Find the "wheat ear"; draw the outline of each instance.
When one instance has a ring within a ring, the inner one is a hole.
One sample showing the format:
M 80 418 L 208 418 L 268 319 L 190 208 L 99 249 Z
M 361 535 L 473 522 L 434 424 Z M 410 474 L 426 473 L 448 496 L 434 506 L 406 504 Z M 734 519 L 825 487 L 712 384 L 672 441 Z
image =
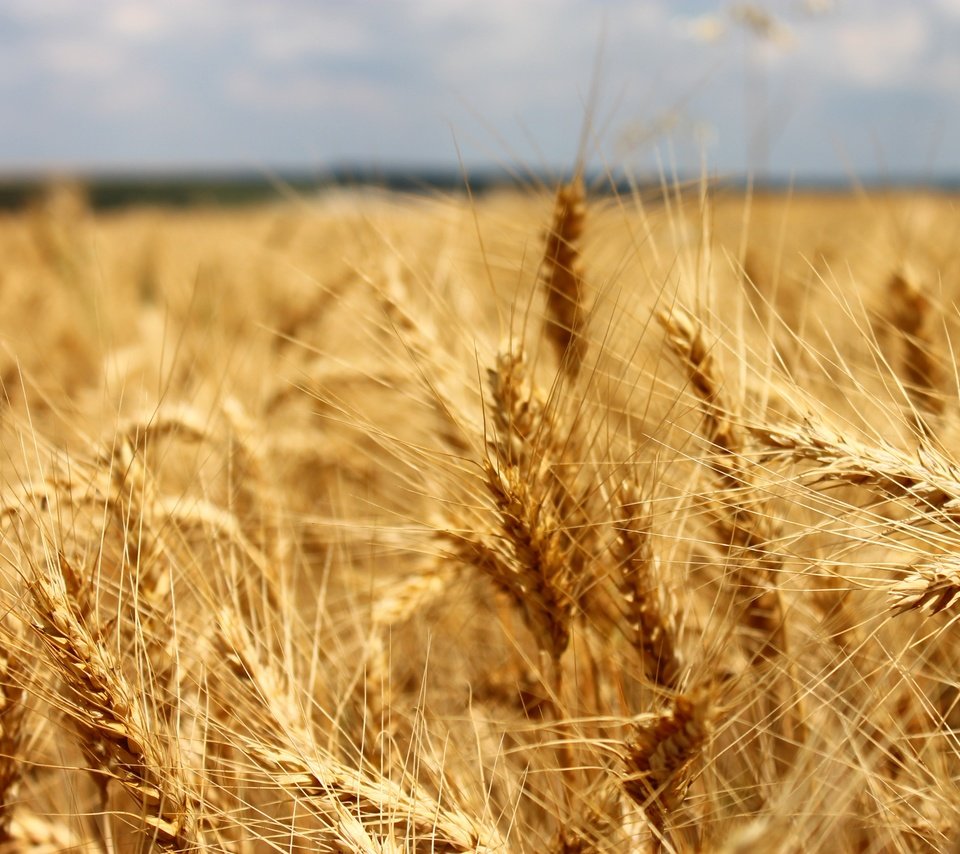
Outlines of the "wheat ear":
M 562 515 L 561 509 L 576 504 L 562 478 L 553 470 L 567 447 L 557 432 L 557 418 L 526 374 L 526 361 L 523 352 L 499 354 L 496 368 L 490 371 L 492 436 L 488 438 L 489 455 L 481 461 L 484 488 L 492 504 L 492 520 L 482 531 L 470 531 L 455 537 L 457 557 L 464 563 L 475 566 L 511 597 L 540 648 L 556 666 L 569 644 L 570 624 L 577 605 L 577 594 L 582 581 L 578 576 L 578 545 Z
M 348 850 L 360 839 L 355 821 L 343 822 L 346 815 L 360 822 L 364 833 L 380 845 L 391 845 L 390 840 L 431 841 L 432 849 L 441 854 L 491 854 L 502 849 L 503 843 L 495 830 L 481 825 L 465 814 L 442 806 L 422 791 L 411 797 L 401 786 L 383 777 L 374 777 L 340 762 L 312 738 L 309 724 L 291 694 L 287 678 L 262 657 L 241 619 L 227 607 L 218 614 L 221 645 L 235 676 L 246 685 L 261 714 L 252 716 L 243 723 L 255 730 L 251 736 L 231 730 L 225 734 L 266 773 L 268 779 L 317 816 Z
M 666 331 L 668 341 L 684 367 L 690 383 L 699 399 L 704 418 L 703 434 L 715 450 L 708 464 L 716 475 L 723 491 L 721 506 L 714 525 L 720 545 L 734 561 L 732 579 L 740 594 L 738 618 L 747 630 L 742 637 L 753 667 L 785 660 L 787 683 L 773 678 L 765 690 L 766 713 L 777 721 L 779 731 L 774 738 L 773 747 L 778 764 L 785 769 L 792 765 L 798 747 L 805 739 L 805 726 L 796 663 L 788 658 L 787 620 L 779 582 L 784 560 L 771 546 L 780 535 L 780 522 L 766 508 L 768 502 L 757 487 L 751 472 L 746 465 L 744 431 L 733 421 L 731 408 L 722 395 L 722 382 L 699 323 L 688 313 L 677 306 L 671 311 L 661 313 L 658 319 Z
M 569 626 L 574 610 L 575 600 L 571 592 L 573 581 L 561 531 L 561 524 L 535 483 L 531 486 L 524 473 L 515 466 L 498 467 L 487 460 L 484 467 L 487 487 L 497 509 L 507 560 L 494 561 L 487 566 L 488 572 L 497 584 L 512 595 L 543 649 L 549 653 L 554 661 L 559 661 L 569 642 Z
M 701 324 L 688 312 L 677 305 L 660 313 L 656 316 L 666 333 L 668 343 L 684 369 L 691 387 L 699 400 L 704 419 L 701 432 L 717 453 L 711 457 L 708 463 L 726 489 L 735 490 L 743 486 L 742 438 L 731 417 L 731 410 L 722 397 L 722 383 L 712 352 L 705 339 Z
M 542 267 L 542 277 L 546 295 L 547 316 L 545 326 L 547 337 L 554 345 L 563 370 L 571 376 L 577 376 L 586 353 L 586 340 L 582 334 L 586 322 L 585 293 L 579 243 L 583 231 L 586 209 L 583 177 L 578 176 L 570 182 L 559 187 L 555 199 L 551 224 L 547 235 Z
M 116 780 L 137 804 L 146 831 L 162 849 L 171 850 L 206 850 L 199 826 L 199 796 L 188 784 L 175 754 L 167 749 L 143 706 L 143 694 L 131 684 L 97 632 L 91 629 L 60 579 L 38 572 L 31 583 L 33 625 L 42 649 L 67 688 L 69 699 L 62 698 L 64 710 L 71 720 L 87 756 L 109 780 Z
M 814 464 L 809 473 L 815 483 L 827 486 L 845 484 L 860 487 L 876 494 L 881 498 L 908 500 L 931 514 L 937 512 L 948 518 L 960 512 L 960 467 L 936 448 L 924 443 L 912 455 L 882 441 L 867 442 L 848 436 L 812 417 L 799 424 L 766 425 L 752 429 L 754 434 L 766 447 L 771 458 L 785 458 Z
M 945 554 L 938 557 L 925 558 L 911 565 L 906 576 L 889 588 L 893 610 L 899 614 L 914 610 L 935 614 L 953 607 L 960 596 L 960 556 L 949 554 Z
M 645 812 L 654 830 L 655 842 L 663 837 L 672 817 L 682 808 L 695 764 L 701 757 L 714 726 L 714 706 L 711 693 L 702 689 L 697 693 L 676 696 L 667 711 L 636 725 L 633 738 L 628 743 L 624 761 L 627 773 L 623 783 L 625 791 Z
M 675 616 L 670 609 L 663 609 L 657 578 L 657 558 L 652 549 L 649 512 L 635 480 L 627 480 L 621 485 L 619 497 L 619 518 L 614 552 L 618 565 L 620 590 L 626 606 L 625 615 L 631 631 L 633 644 L 641 656 L 646 676 L 655 684 L 667 690 L 677 686 L 683 668 L 677 644 Z
M 750 650 L 755 662 L 787 653 L 781 597 L 776 587 L 781 561 L 769 546 L 778 534 L 776 524 L 762 508 L 764 502 L 756 496 L 757 490 L 744 464 L 744 436 L 731 417 L 731 409 L 722 396 L 722 383 L 710 350 L 705 342 L 700 324 L 685 310 L 675 306 L 670 312 L 662 312 L 658 317 L 667 334 L 667 339 L 684 368 L 693 389 L 699 399 L 704 418 L 703 435 L 716 451 L 707 463 L 716 475 L 726 495 L 715 523 L 720 543 L 730 551 L 740 550 L 750 560 L 737 562 L 735 580 L 749 600 L 743 614 L 751 636 L 759 636 L 763 641 Z

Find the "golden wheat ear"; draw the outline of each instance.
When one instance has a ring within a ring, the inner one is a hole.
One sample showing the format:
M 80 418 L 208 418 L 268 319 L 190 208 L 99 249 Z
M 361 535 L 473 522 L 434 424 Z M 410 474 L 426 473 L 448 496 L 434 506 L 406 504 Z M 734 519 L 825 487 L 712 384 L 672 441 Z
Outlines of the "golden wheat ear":
M 446 806 L 421 789 L 410 790 L 369 768 L 344 763 L 314 737 L 313 724 L 304 713 L 295 695 L 296 685 L 260 650 L 246 623 L 227 606 L 217 614 L 218 644 L 235 681 L 231 686 L 246 692 L 245 702 L 230 710 L 231 714 L 254 712 L 245 723 L 250 731 L 241 733 L 235 722 L 229 722 L 227 732 L 264 776 L 262 784 L 275 787 L 296 803 L 297 809 L 319 821 L 321 836 L 337 846 L 329 850 L 344 851 L 396 850 L 397 840 L 403 840 L 414 851 L 426 848 L 447 854 L 493 854 L 505 848 L 498 831 L 452 805 Z M 318 835 L 318 850 L 325 850 Z
M 892 585 L 889 589 L 892 610 L 899 615 L 913 610 L 935 614 L 955 607 L 957 599 L 960 595 L 960 556 L 946 554 L 938 557 L 925 558 L 913 564 L 904 578 Z
M 570 183 L 559 186 L 555 199 L 551 224 L 547 235 L 541 271 L 546 297 L 545 333 L 555 348 L 563 372 L 574 378 L 579 373 L 587 350 L 587 341 L 583 334 L 587 317 L 585 288 L 580 247 L 586 213 L 586 193 L 583 178 L 577 175 Z
M 750 640 L 753 663 L 787 653 L 782 602 L 777 586 L 782 560 L 771 548 L 778 535 L 778 522 L 766 509 L 767 500 L 756 485 L 744 453 L 746 437 L 734 420 L 733 409 L 722 393 L 722 379 L 698 321 L 686 311 L 676 307 L 671 311 L 661 313 L 658 318 L 697 398 L 703 415 L 702 433 L 713 450 L 705 463 L 716 475 L 721 498 L 714 524 L 720 544 L 734 560 L 735 570 L 733 577 L 748 600 L 741 616 L 748 630 L 747 639 L 757 636 L 763 639 L 759 645 Z
M 673 607 L 665 607 L 659 586 L 659 562 L 651 544 L 651 525 L 649 509 L 635 480 L 629 478 L 621 486 L 619 494 L 619 519 L 616 525 L 617 537 L 613 552 L 617 563 L 619 588 L 624 602 L 624 616 L 630 628 L 633 646 L 641 657 L 646 677 L 654 684 L 668 690 L 676 688 L 684 671 L 678 643 L 677 620 Z
M 149 700 L 129 678 L 90 617 L 85 618 L 60 573 L 49 577 L 42 568 L 31 582 L 32 623 L 46 661 L 63 682 L 65 690 L 61 702 L 79 743 L 105 793 L 107 782 L 116 782 L 136 806 L 144 835 L 165 851 L 200 850 L 206 848 L 201 822 L 201 796 L 188 779 L 173 740 L 165 737 L 149 710 Z
M 716 715 L 712 692 L 705 688 L 695 692 L 675 697 L 666 711 L 648 717 L 635 725 L 633 738 L 627 742 L 624 763 L 626 774 L 622 784 L 625 791 L 644 811 L 652 827 L 654 848 L 659 849 L 660 845 L 669 835 L 669 828 L 681 815 L 695 766 L 701 759 L 713 731 Z

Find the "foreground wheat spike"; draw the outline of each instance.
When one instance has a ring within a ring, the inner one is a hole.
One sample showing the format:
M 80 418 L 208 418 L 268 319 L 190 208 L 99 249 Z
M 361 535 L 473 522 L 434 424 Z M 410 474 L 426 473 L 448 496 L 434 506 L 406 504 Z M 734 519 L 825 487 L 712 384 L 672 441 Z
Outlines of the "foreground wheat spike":
M 619 500 L 620 519 L 617 523 L 617 538 L 614 549 L 619 569 L 621 592 L 626 604 L 626 618 L 630 626 L 634 647 L 640 652 L 646 676 L 655 684 L 666 689 L 676 688 L 683 668 L 677 645 L 675 614 L 663 609 L 656 569 L 657 560 L 651 545 L 649 511 L 634 480 L 628 479 L 621 485 Z
M 960 593 L 960 558 L 956 555 L 946 554 L 938 557 L 926 558 L 912 564 L 906 577 L 891 586 L 889 591 L 894 611 L 899 614 L 914 610 L 937 614 L 955 605 Z
M 731 410 L 721 394 L 722 384 L 710 351 L 705 343 L 700 324 L 685 310 L 675 306 L 670 312 L 662 312 L 658 317 L 667 334 L 668 341 L 684 367 L 692 387 L 700 400 L 704 420 L 703 435 L 716 450 L 707 463 L 717 476 L 725 493 L 715 523 L 720 544 L 732 553 L 742 550 L 737 556 L 734 578 L 748 600 L 742 616 L 748 628 L 761 639 L 759 644 L 753 644 L 752 657 L 755 662 L 785 654 L 787 650 L 781 596 L 776 586 L 782 562 L 769 545 L 778 535 L 776 522 L 763 509 L 764 502 L 745 466 L 744 437 L 731 418 Z
M 701 757 L 714 727 L 714 703 L 710 691 L 701 689 L 694 693 L 676 696 L 667 711 L 636 725 L 633 738 L 628 742 L 624 761 L 627 775 L 623 782 L 624 790 L 644 810 L 657 835 L 662 835 L 669 825 L 671 817 L 681 809 L 695 764 Z
M 492 503 L 491 521 L 483 523 L 481 530 L 469 531 L 455 537 L 457 556 L 463 563 L 477 567 L 512 598 L 541 650 L 557 664 L 569 644 L 570 626 L 581 585 L 582 550 L 567 518 L 581 505 L 558 470 L 574 441 L 558 434 L 559 419 L 527 376 L 525 355 L 521 352 L 499 354 L 496 368 L 488 372 L 492 399 L 490 408 L 494 434 L 488 439 L 488 455 L 480 461 L 484 488 Z
M 499 530 L 492 541 L 468 544 L 466 556 L 489 576 L 496 585 L 511 595 L 541 647 L 556 663 L 569 644 L 571 618 L 575 610 L 574 577 L 560 522 L 551 505 L 544 497 L 538 475 L 533 475 L 533 484 L 517 466 L 498 466 L 493 462 L 485 461 L 486 486 L 494 502 L 498 518 Z
M 547 414 L 547 404 L 543 394 L 529 378 L 526 353 L 522 349 L 516 352 L 508 350 L 498 353 L 495 367 L 487 370 L 492 402 L 490 408 L 494 430 L 490 445 L 497 459 L 523 467 L 535 464 L 534 460 L 550 454 L 558 440 L 553 422 L 556 413 Z
M 88 758 L 99 766 L 99 771 L 119 783 L 138 805 L 145 831 L 165 850 L 206 850 L 200 826 L 200 797 L 187 782 L 177 757 L 143 707 L 148 699 L 130 683 L 105 643 L 80 615 L 61 580 L 40 571 L 31 582 L 33 625 L 43 652 L 69 692 L 62 699 L 64 710 L 71 720 Z
M 818 485 L 847 484 L 864 488 L 885 499 L 906 499 L 918 505 L 921 510 L 941 513 L 949 517 L 960 511 L 960 467 L 942 452 L 924 443 L 912 454 L 881 441 L 868 442 L 846 436 L 813 416 L 799 424 L 765 425 L 754 428 L 753 433 L 767 448 L 771 456 L 813 463 L 808 476 Z
M 711 457 L 709 464 L 717 474 L 725 488 L 733 490 L 742 486 L 742 443 L 741 438 L 730 416 L 731 411 L 722 398 L 722 383 L 711 351 L 704 338 L 701 324 L 688 312 L 677 305 L 658 314 L 658 320 L 666 332 L 668 342 L 684 368 L 694 392 L 699 399 L 704 418 L 703 435 L 717 451 L 716 457 Z
M 488 450 L 498 465 L 509 463 L 540 483 L 543 499 L 553 506 L 561 523 L 561 534 L 567 541 L 570 557 L 577 573 L 583 570 L 584 556 L 592 550 L 596 527 L 588 517 L 589 488 L 578 482 L 588 453 L 576 421 L 570 425 L 557 408 L 556 401 L 549 401 L 544 393 L 531 381 L 525 350 L 505 351 L 498 354 L 495 368 L 487 371 L 491 394 L 490 417 L 494 428 L 492 437 L 487 437 Z
M 547 235 L 542 267 L 547 303 L 546 334 L 556 349 L 563 370 L 575 377 L 579 371 L 586 351 L 586 340 L 583 335 L 583 328 L 586 322 L 585 295 L 579 244 L 583 229 L 586 207 L 583 177 L 577 176 L 570 183 L 560 186 L 556 194 L 551 225 Z
M 403 787 L 384 777 L 366 773 L 361 768 L 349 768 L 318 743 L 291 692 L 287 678 L 262 656 L 240 617 L 227 607 L 218 614 L 221 647 L 236 677 L 250 689 L 251 698 L 261 713 L 243 722 L 255 731 L 248 736 L 231 725 L 223 737 L 230 739 L 266 773 L 267 779 L 323 821 L 348 851 L 361 837 L 353 818 L 361 823 L 365 835 L 388 851 L 395 840 L 401 840 L 413 850 L 428 845 L 439 854 L 491 854 L 504 848 L 498 833 L 467 815 L 442 806 L 425 793 L 409 794 Z
M 737 597 L 737 617 L 744 629 L 742 641 L 752 667 L 769 667 L 781 661 L 784 678 L 775 678 L 768 672 L 762 708 L 776 728 L 773 749 L 777 765 L 784 772 L 792 766 L 799 746 L 806 738 L 803 703 L 796 662 L 789 657 L 788 625 L 780 581 L 783 571 L 783 556 L 773 547 L 781 532 L 781 521 L 768 510 L 769 501 L 756 484 L 754 473 L 747 465 L 745 432 L 732 419 L 732 409 L 722 395 L 722 383 L 710 350 L 705 343 L 701 323 L 679 306 L 661 313 L 658 318 L 699 399 L 704 418 L 703 435 L 716 451 L 707 462 L 719 480 L 721 491 L 713 525 L 720 547 L 727 556 Z

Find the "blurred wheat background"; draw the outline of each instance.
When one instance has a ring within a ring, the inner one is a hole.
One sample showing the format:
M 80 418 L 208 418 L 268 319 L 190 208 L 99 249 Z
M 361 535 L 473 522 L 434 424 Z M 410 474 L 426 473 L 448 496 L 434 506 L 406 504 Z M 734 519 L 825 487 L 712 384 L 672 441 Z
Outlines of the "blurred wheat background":
M 77 187 L 63 186 L 2 223 L 3 577 L 0 827 L 5 850 L 622 851 L 946 851 L 957 834 L 957 503 L 956 250 L 957 217 L 952 197 L 927 194 L 770 195 L 679 184 L 657 198 L 595 193 L 580 181 L 473 198 L 343 194 L 243 210 L 91 212 Z

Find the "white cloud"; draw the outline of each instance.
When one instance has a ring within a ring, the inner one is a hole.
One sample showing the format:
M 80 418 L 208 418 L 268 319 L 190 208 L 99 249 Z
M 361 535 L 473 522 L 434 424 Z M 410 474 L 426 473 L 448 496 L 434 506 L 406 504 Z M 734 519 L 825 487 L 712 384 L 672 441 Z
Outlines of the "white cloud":
M 272 26 L 263 28 L 254 34 L 254 49 L 257 56 L 272 63 L 286 63 L 306 57 L 357 56 L 372 45 L 360 21 L 337 15 L 321 20 L 279 20 Z
M 123 65 L 122 52 L 113 45 L 104 45 L 85 40 L 55 37 L 42 42 L 37 46 L 35 55 L 41 66 L 47 71 L 69 78 L 81 77 L 90 78 L 103 78 L 118 75 Z
M 904 82 L 921 70 L 921 61 L 930 45 L 932 21 L 915 7 L 911 9 L 903 9 L 884 15 L 878 14 L 852 22 L 825 28 L 827 47 L 845 79 L 870 86 L 879 86 L 891 83 Z
M 77 18 L 77 4 L 71 0 L 45 0 L 41 3 L 34 0 L 7 0 L 4 11 L 9 15 L 24 23 L 37 22 L 56 22 Z
M 104 16 L 106 27 L 111 33 L 121 38 L 127 38 L 136 40 L 157 38 L 167 31 L 167 23 L 157 6 L 145 3 L 132 3 L 128 2 L 117 6 Z
M 951 17 L 960 19 L 960 0 L 934 0 L 934 5 L 943 13 Z

